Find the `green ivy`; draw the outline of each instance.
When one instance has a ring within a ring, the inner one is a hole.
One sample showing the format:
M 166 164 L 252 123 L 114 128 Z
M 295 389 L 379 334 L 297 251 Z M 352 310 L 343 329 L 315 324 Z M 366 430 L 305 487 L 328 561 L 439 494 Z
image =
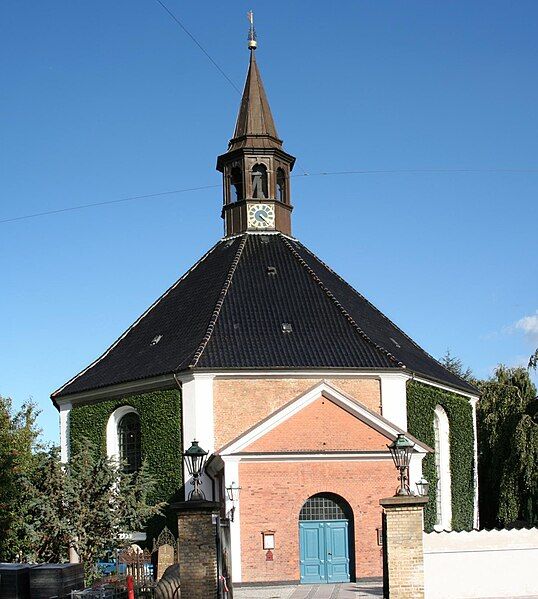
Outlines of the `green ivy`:
M 106 452 L 106 425 L 111 414 L 118 408 L 125 405 L 134 407 L 140 416 L 141 428 L 141 443 L 142 457 L 148 461 L 149 470 L 157 479 L 157 485 L 149 501 L 153 503 L 164 501 L 168 503 L 180 500 L 179 494 L 183 483 L 182 447 L 181 430 L 181 406 L 179 389 L 155 391 L 137 395 L 129 395 L 92 404 L 74 406 L 70 414 L 70 438 L 72 442 L 85 437 L 90 439 L 102 452 Z M 147 525 L 147 537 L 149 542 L 158 534 L 165 524 L 173 531 L 177 526 L 173 514 L 167 513 L 163 516 L 153 518 Z
M 412 435 L 433 448 L 435 443 L 434 434 L 434 412 L 437 405 L 441 405 L 446 411 L 450 425 L 450 456 L 452 491 L 452 526 L 454 530 L 470 530 L 473 526 L 474 492 L 474 438 L 472 410 L 467 398 L 411 380 L 407 387 L 408 430 Z M 429 496 L 430 500 L 425 509 L 425 531 L 432 532 L 436 519 L 436 498 L 437 478 L 434 454 L 430 453 L 423 460 L 423 474 L 430 484 Z

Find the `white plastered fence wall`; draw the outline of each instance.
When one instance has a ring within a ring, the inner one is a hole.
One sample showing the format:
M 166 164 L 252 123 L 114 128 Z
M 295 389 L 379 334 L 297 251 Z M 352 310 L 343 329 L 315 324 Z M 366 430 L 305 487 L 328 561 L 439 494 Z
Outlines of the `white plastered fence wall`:
M 538 578 L 535 567 L 538 563 L 538 528 L 531 529 L 491 530 L 461 532 L 445 532 L 424 534 L 423 540 L 424 554 L 425 599 L 475 599 L 487 597 L 523 597 L 538 596 Z

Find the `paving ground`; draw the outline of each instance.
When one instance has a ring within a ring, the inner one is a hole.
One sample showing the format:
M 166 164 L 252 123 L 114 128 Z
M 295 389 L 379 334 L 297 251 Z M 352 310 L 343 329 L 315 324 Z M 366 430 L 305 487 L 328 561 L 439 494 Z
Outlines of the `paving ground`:
M 274 586 L 247 587 L 234 589 L 234 599 L 360 599 L 383 598 L 382 583 L 370 582 L 371 583 L 360 582 L 357 583 L 286 586 Z M 521 597 L 518 599 L 538 599 L 537 595 L 536 596 Z
M 234 590 L 234 599 L 370 599 L 383 596 L 382 589 L 382 583 L 374 582 L 359 582 L 355 583 L 285 586 L 266 587 L 268 586 L 235 588 Z

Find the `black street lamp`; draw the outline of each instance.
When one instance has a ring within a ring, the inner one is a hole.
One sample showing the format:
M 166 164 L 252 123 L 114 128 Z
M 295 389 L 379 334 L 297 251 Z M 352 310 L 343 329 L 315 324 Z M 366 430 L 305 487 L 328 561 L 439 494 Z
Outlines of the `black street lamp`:
M 236 485 L 236 483 L 232 481 L 229 487 L 225 487 L 228 499 L 232 502 L 232 507 L 230 511 L 230 519 L 232 523 L 234 520 L 235 508 L 236 510 L 235 504 L 239 499 L 239 495 L 242 487 Z
M 400 482 L 400 487 L 396 494 L 398 496 L 413 495 L 409 487 L 409 465 L 414 444 L 406 438 L 404 434 L 398 434 L 397 439 L 387 446 L 392 456 L 395 466 L 399 470 Z
M 184 452 L 183 457 L 187 466 L 188 471 L 192 479 L 193 490 L 189 494 L 188 499 L 193 501 L 206 499 L 201 487 L 202 484 L 201 479 L 205 462 L 208 452 L 204 450 L 199 446 L 198 441 L 193 440 L 191 446 Z

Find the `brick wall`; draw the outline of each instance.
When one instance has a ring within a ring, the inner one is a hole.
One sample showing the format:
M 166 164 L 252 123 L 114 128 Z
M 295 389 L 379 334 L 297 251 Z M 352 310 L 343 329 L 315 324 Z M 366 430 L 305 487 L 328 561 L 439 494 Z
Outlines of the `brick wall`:
M 263 379 L 255 378 L 214 379 L 214 401 L 215 447 L 222 447 L 281 407 L 324 380 L 319 378 L 271 378 Z M 380 413 L 380 380 L 373 378 L 334 378 L 329 381 L 336 387 L 349 394 L 370 409 Z
M 240 503 L 242 578 L 244 582 L 299 580 L 299 513 L 303 504 L 310 496 L 322 492 L 330 492 L 340 495 L 350 504 L 353 514 L 356 569 L 357 577 L 381 576 L 382 570 L 381 548 L 377 544 L 376 528 L 381 527 L 381 511 L 379 499 L 393 493 L 397 484 L 397 476 L 392 462 L 389 458 L 385 460 L 370 461 L 276 462 L 241 462 L 240 467 L 241 494 Z M 262 547 L 262 530 L 274 530 L 276 545 L 273 555 L 273 561 L 266 561 L 266 553 Z
M 190 508 L 186 511 L 178 510 L 178 559 L 180 566 L 181 588 L 181 596 L 190 599 L 211 599 L 217 597 L 217 554 L 216 549 L 215 526 L 212 522 L 212 513 L 218 513 L 218 505 L 208 509 L 194 510 Z
M 300 451 L 353 450 L 388 451 L 386 446 L 390 441 L 384 436 L 328 399 L 320 397 L 271 431 L 247 447 L 244 451 L 251 452 L 290 451 Z
M 388 571 L 388 579 L 391 599 L 424 599 L 423 521 L 423 508 L 428 498 L 416 497 L 391 497 L 381 501 L 386 515 L 386 544 Z

